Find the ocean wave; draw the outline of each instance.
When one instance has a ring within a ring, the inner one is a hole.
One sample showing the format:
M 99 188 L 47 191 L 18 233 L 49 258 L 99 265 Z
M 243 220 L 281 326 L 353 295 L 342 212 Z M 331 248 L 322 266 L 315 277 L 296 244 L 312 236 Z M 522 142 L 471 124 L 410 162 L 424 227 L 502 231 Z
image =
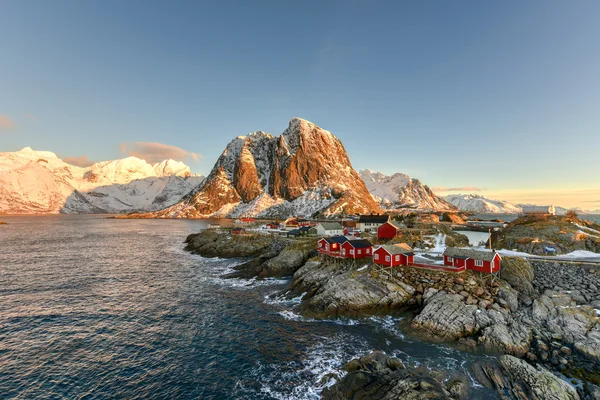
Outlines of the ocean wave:
M 287 363 L 283 365 L 262 365 L 257 370 L 258 379 L 261 385 L 260 392 L 270 398 L 290 400 L 307 400 L 320 399 L 321 393 L 323 389 L 334 384 L 336 380 L 344 376 L 345 372 L 341 369 L 344 364 L 351 360 L 359 357 L 370 351 L 368 344 L 362 338 L 345 333 L 328 338 L 320 337 L 318 342 L 308 349 L 304 358 L 300 360 Z

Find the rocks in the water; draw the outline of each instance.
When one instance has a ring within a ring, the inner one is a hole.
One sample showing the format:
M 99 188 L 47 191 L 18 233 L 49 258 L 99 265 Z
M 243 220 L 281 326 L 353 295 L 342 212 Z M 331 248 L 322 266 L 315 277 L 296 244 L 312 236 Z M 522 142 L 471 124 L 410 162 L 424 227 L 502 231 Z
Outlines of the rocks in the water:
M 295 271 L 304 265 L 310 253 L 309 251 L 305 250 L 287 249 L 286 247 L 281 253 L 265 262 L 261 267 L 261 270 L 258 275 L 260 278 L 269 277 L 274 277 L 289 276 L 293 275 Z
M 272 246 L 274 240 L 270 237 L 266 235 L 233 235 L 215 230 L 208 229 L 199 233 L 189 235 L 186 240 L 186 250 L 204 257 L 223 257 L 227 258 L 238 257 L 251 257 L 256 256 L 267 249 Z
M 541 366 L 533 367 L 525 361 L 509 355 L 503 355 L 497 360 L 474 363 L 473 370 L 478 381 L 485 386 L 496 390 L 502 399 L 533 400 L 576 400 L 580 399 L 576 389 Z
M 390 357 L 379 351 L 376 351 L 368 355 L 348 363 L 344 368 L 348 372 L 343 378 L 333 385 L 324 389 L 321 397 L 326 400 L 367 399 L 377 400 L 392 399 L 404 399 L 408 400 L 427 399 L 462 399 L 468 396 L 469 386 L 466 377 L 454 374 L 450 376 L 442 371 L 431 371 L 425 368 L 406 368 L 400 360 Z

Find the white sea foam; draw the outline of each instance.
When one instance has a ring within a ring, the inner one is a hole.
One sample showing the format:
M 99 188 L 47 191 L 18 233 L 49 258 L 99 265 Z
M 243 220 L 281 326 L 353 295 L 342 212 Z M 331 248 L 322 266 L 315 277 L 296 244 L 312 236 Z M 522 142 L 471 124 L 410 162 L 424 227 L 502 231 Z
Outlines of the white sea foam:
M 335 378 L 341 378 L 346 373 L 340 369 L 348 361 L 359 357 L 371 351 L 364 339 L 345 333 L 341 333 L 333 337 L 319 337 L 318 342 L 307 349 L 306 355 L 302 360 L 290 362 L 284 365 L 262 365 L 257 370 L 256 375 L 262 386 L 260 390 L 264 394 L 275 399 L 281 399 L 306 400 L 319 399 L 323 389 L 335 383 Z

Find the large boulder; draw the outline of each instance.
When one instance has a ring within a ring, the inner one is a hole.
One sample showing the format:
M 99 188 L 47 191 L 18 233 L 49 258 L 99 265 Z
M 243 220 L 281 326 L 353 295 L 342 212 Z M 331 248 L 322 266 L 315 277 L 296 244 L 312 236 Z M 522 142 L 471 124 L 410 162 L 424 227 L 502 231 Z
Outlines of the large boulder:
M 525 361 L 509 355 L 503 355 L 497 360 L 481 362 L 473 364 L 473 370 L 478 381 L 485 386 L 496 390 L 501 399 L 532 400 L 579 400 L 580 398 L 575 388 L 547 370 L 540 366 L 534 367 L 530 365 Z
M 344 368 L 348 373 L 339 381 L 333 385 L 324 389 L 321 397 L 326 400 L 367 399 L 377 400 L 398 399 L 412 400 L 423 399 L 456 399 L 468 397 L 468 384 L 465 376 L 443 374 L 438 371 L 430 371 L 424 368 L 406 368 L 399 359 L 391 358 L 378 350 L 366 356 L 348 363 Z
M 483 329 L 479 338 L 479 342 L 485 350 L 494 353 L 503 353 L 521 357 L 525 356 L 530 349 L 532 338 L 532 329 L 526 325 L 511 320 L 506 324 L 500 323 L 492 325 Z
M 262 266 L 258 275 L 260 278 L 271 277 L 291 276 L 298 269 L 303 266 L 308 258 L 310 251 L 304 250 L 288 249 L 284 249 L 281 253 L 265 262 Z
M 462 337 L 472 336 L 478 332 L 484 324 L 484 326 L 489 325 L 490 321 L 485 312 L 481 310 L 475 305 L 469 305 L 465 303 L 464 297 L 458 294 L 449 294 L 445 292 L 439 292 L 430 297 L 422 311 L 414 318 L 411 324 L 411 328 L 430 338 L 445 341 L 452 341 Z
M 535 290 L 533 284 L 533 280 L 535 275 L 533 266 L 527 259 L 520 257 L 503 257 L 501 263 L 500 277 L 507 282 L 522 295 L 521 299 L 527 298 L 530 299 L 535 295 Z M 531 300 L 528 301 L 529 305 Z

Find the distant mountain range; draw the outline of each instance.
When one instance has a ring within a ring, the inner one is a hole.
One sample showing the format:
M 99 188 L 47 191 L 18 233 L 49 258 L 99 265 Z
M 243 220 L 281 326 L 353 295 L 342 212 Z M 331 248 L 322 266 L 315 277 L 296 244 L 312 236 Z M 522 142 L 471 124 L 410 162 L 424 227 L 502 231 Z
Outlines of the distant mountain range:
M 386 211 L 467 211 L 479 213 L 518 214 L 524 205 L 489 199 L 482 196 L 469 194 L 438 196 L 427 186 L 405 174 L 397 173 L 390 176 L 368 170 L 354 171 L 341 141 L 331 133 L 306 120 L 294 118 L 279 137 L 261 131 L 233 139 L 226 147 L 207 177 L 191 176 L 189 167 L 179 161 L 167 160 L 153 165 L 134 157 L 97 163 L 84 168 L 68 164 L 53 153 L 26 148 L 18 152 L 0 153 L 0 214 L 73 213 L 118 213 L 139 212 L 138 217 L 161 218 L 242 217 L 333 216 L 343 214 L 371 214 Z M 565 213 L 567 209 L 556 207 L 558 213 Z
M 478 213 L 483 214 L 517 214 L 522 213 L 523 207 L 536 206 L 533 204 L 526 204 L 518 203 L 516 204 L 505 201 L 489 199 L 480 195 L 470 194 L 455 194 L 443 196 L 444 199 L 455 206 L 461 211 Z M 591 211 L 578 208 L 571 208 L 581 214 L 600 214 L 600 210 Z M 572 209 L 555 206 L 556 213 L 563 216 L 567 211 Z
M 120 213 L 134 211 L 149 211 L 162 209 L 176 202 L 202 182 L 204 178 L 200 176 L 191 176 L 189 167 L 178 161 L 168 160 L 152 165 L 143 160 L 133 157 L 117 160 L 100 162 L 84 168 L 68 164 L 51 152 L 43 151 L 35 151 L 30 148 L 25 148 L 20 151 L 0 153 L 0 214 L 92 213 Z
M 391 211 L 396 210 L 435 211 L 457 211 L 458 208 L 444 199 L 434 194 L 428 186 L 423 184 L 417 179 L 412 178 L 405 174 L 400 173 L 396 173 L 390 176 L 385 175 L 379 172 L 374 172 L 367 169 L 359 172 L 360 177 L 362 178 L 375 201 L 379 204 L 382 209 Z

